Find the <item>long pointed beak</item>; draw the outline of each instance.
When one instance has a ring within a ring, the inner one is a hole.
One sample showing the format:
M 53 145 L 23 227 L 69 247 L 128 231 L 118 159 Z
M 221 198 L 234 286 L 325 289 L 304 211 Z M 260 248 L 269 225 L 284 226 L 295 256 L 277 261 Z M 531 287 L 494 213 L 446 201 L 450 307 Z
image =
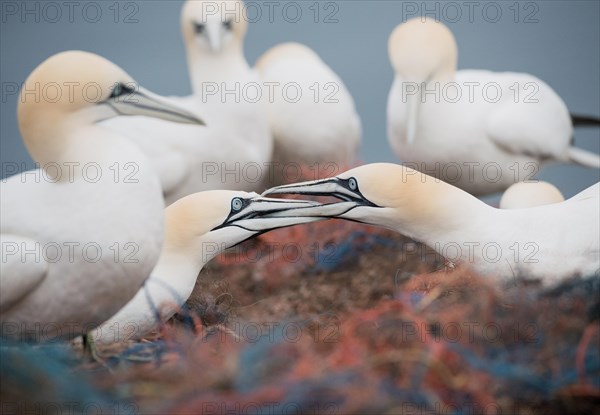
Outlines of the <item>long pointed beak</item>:
M 262 193 L 262 196 L 281 194 L 293 194 L 316 195 L 322 195 L 326 193 L 328 196 L 331 192 L 335 192 L 338 189 L 337 178 L 326 178 L 317 180 L 283 185 L 271 188 Z M 319 194 L 312 194 L 313 190 Z
M 416 136 L 420 105 L 421 103 L 421 84 L 418 87 L 417 93 L 413 95 L 408 95 L 406 98 L 407 102 L 406 103 L 406 118 L 407 122 L 406 127 L 406 137 L 408 145 L 413 144 Z
M 212 51 L 216 53 L 220 51 L 222 46 L 221 31 L 221 21 L 217 22 L 211 22 L 206 24 L 206 34 Z
M 358 190 L 351 190 L 344 180 L 335 177 L 320 180 L 310 181 L 275 187 L 267 190 L 262 194 L 263 196 L 279 194 L 293 194 L 300 195 L 323 196 L 331 196 L 345 201 L 362 202 L 367 202 L 371 204 Z
M 280 186 L 269 189 L 262 195 L 289 194 L 319 196 L 328 196 L 337 198 L 342 200 L 342 202 L 325 204 L 320 204 L 304 207 L 294 210 L 294 214 L 306 217 L 310 217 L 333 218 L 340 217 L 357 207 L 363 206 L 368 207 L 379 207 L 367 199 L 362 195 L 358 189 L 354 190 L 350 189 L 347 182 L 343 179 L 335 177 L 331 178 Z M 275 212 L 270 215 L 274 217 L 279 217 L 281 213 Z
M 342 202 L 332 203 L 327 204 L 311 206 L 300 208 L 294 211 L 294 214 L 299 216 L 303 220 L 313 219 L 317 220 L 331 218 L 340 218 L 344 215 L 358 206 L 360 206 L 360 204 L 354 201 L 346 201 Z M 268 218 L 289 218 L 285 212 L 274 212 L 268 215 Z
M 204 121 L 194 114 L 176 105 L 169 102 L 167 98 L 162 97 L 140 87 L 130 94 L 109 99 L 106 103 L 119 115 L 139 115 L 157 118 L 179 123 L 205 125 Z
M 321 206 L 319 202 L 310 201 L 296 200 L 274 199 L 262 197 L 257 197 L 251 200 L 250 205 L 236 214 L 231 216 L 222 226 L 235 226 L 256 232 L 264 232 L 269 230 L 318 221 L 326 218 L 312 216 L 304 216 L 300 213 L 305 209 L 316 208 Z

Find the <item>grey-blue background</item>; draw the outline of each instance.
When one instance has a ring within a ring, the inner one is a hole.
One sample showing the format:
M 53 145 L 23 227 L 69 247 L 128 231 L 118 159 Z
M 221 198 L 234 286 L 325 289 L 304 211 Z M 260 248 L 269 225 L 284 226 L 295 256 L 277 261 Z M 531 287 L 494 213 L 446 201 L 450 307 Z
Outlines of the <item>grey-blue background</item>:
M 323 1 L 315 5 L 316 1 L 281 2 L 275 7 L 267 1 L 252 2 L 251 18 L 258 21 L 250 24 L 245 45 L 246 56 L 251 64 L 269 47 L 284 41 L 297 41 L 310 45 L 341 76 L 353 95 L 363 122 L 364 132 L 361 157 L 364 162 L 398 161 L 389 148 L 386 137 L 386 102 L 393 75 L 387 56 L 387 37 L 396 24 L 422 13 L 435 14 L 451 28 L 459 44 L 459 68 L 470 68 L 527 72 L 538 76 L 554 88 L 563 98 L 572 112 L 600 116 L 600 1 L 586 1 L 489 2 Z M 180 34 L 179 19 L 182 1 L 146 1 L 126 2 L 103 1 L 99 2 L 77 1 L 70 6 L 63 2 L 9 1 L 1 0 L 0 79 L 2 86 L 1 117 L 1 162 L 24 162 L 28 168 L 33 165 L 21 141 L 16 122 L 17 96 L 6 92 L 11 83 L 21 83 L 42 60 L 57 52 L 70 49 L 82 49 L 98 53 L 120 65 L 145 87 L 166 95 L 187 95 L 190 90 L 184 50 Z M 600 180 L 600 171 L 562 165 L 546 168 L 538 177 L 555 183 L 568 197 Z M 576 130 L 577 146 L 598 152 L 600 145 L 600 129 Z M 297 8 L 303 15 L 294 23 Z M 338 22 L 325 22 L 327 15 Z M 33 14 L 21 14 L 25 10 L 34 10 Z M 257 18 L 256 10 L 261 10 L 263 17 Z M 315 8 L 321 11 L 315 20 Z M 270 6 L 274 12 L 271 19 L 269 15 Z

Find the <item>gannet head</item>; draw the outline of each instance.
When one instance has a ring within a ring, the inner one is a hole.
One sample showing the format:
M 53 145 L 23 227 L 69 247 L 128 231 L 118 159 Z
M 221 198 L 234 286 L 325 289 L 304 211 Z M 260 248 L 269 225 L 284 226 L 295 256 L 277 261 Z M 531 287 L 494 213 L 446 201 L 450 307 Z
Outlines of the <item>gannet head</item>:
M 115 64 L 95 54 L 81 51 L 67 51 L 55 55 L 42 62 L 29 76 L 22 87 L 17 110 L 19 127 L 25 143 L 35 160 L 40 161 L 52 153 L 48 140 L 67 135 L 74 127 L 91 124 L 120 115 L 144 115 L 182 123 L 203 124 L 202 120 L 193 114 L 170 103 L 165 99 L 142 88 L 125 72 Z
M 384 163 L 376 163 L 358 167 L 332 178 L 275 187 L 266 191 L 262 195 L 289 194 L 324 196 L 333 196 L 343 201 L 338 203 L 326 204 L 297 210 L 295 213 L 304 216 L 314 216 L 346 219 L 384 227 L 403 232 L 410 236 L 411 227 L 426 223 L 432 226 L 444 226 L 438 224 L 439 212 L 446 205 L 452 203 L 455 195 L 450 189 L 457 190 L 451 186 L 407 167 L 400 165 Z
M 500 201 L 500 209 L 515 209 L 528 208 L 545 205 L 563 202 L 565 200 L 560 190 L 550 183 L 541 181 L 534 182 L 521 182 L 511 185 L 504 193 Z
M 405 80 L 417 82 L 422 82 L 453 74 L 456 69 L 458 54 L 456 42 L 452 33 L 443 23 L 427 18 L 416 17 L 396 27 L 389 37 L 388 48 L 389 57 L 395 72 Z
M 423 83 L 451 78 L 456 70 L 458 52 L 454 37 L 448 28 L 443 24 L 432 19 L 417 17 L 397 26 L 390 35 L 388 45 L 389 57 L 397 78 L 402 80 L 406 96 L 406 140 L 409 145 L 415 140 L 418 121 L 420 103 L 422 102 L 421 92 Z
M 296 42 L 287 42 L 276 45 L 263 54 L 256 63 L 255 68 L 261 72 L 267 65 L 273 61 L 282 60 L 288 60 L 295 59 L 305 61 L 317 62 L 322 64 L 322 61 L 316 52 L 307 46 Z
M 254 193 L 235 191 L 214 190 L 193 194 L 179 200 L 168 207 L 165 212 L 166 224 L 165 249 L 175 253 L 182 253 L 204 263 L 217 254 L 252 237 L 274 229 L 321 220 L 317 217 L 305 217 L 295 214 L 297 210 L 320 205 L 317 202 L 266 198 Z M 268 216 L 277 213 L 277 217 Z
M 247 28 L 247 22 L 244 17 L 243 9 L 244 5 L 242 0 L 223 0 L 219 1 L 201 0 L 188 0 L 184 5 L 181 15 L 181 25 L 183 37 L 188 50 L 199 50 L 203 52 L 216 54 L 230 47 L 241 49 Z

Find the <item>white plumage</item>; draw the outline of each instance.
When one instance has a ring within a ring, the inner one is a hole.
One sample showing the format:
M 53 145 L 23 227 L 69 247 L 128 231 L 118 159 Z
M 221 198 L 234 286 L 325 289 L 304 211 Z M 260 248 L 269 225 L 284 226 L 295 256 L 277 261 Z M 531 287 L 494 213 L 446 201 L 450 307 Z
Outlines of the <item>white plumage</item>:
M 524 209 L 495 209 L 459 188 L 404 166 L 380 163 L 357 167 L 334 178 L 277 187 L 269 190 L 264 194 L 305 194 L 339 197 L 343 202 L 298 210 L 299 215 L 344 218 L 388 228 L 424 243 L 452 262 L 466 264 L 483 275 L 503 279 L 518 277 L 540 279 L 546 283 L 552 283 L 567 277 L 594 275 L 600 269 L 600 184 L 596 184 L 564 202 Z
M 195 285 L 198 274 L 204 265 L 221 252 L 255 235 L 272 229 L 320 220 L 312 217 L 299 217 L 294 213 L 297 209 L 316 205 L 312 202 L 294 201 L 262 198 L 253 193 L 226 191 L 207 191 L 188 196 L 174 203 L 166 209 L 166 232 L 165 241 L 160 258 L 151 275 L 133 299 L 115 315 L 99 327 L 90 333 L 95 342 L 106 343 L 118 342 L 142 337 L 173 316 L 190 296 Z M 264 216 L 275 211 L 279 212 L 280 217 L 270 218 Z
M 355 108 L 353 99 L 343 82 L 335 72 L 321 60 L 316 53 L 304 45 L 296 43 L 284 43 L 276 46 L 267 51 L 257 62 L 255 66 L 259 72 L 268 94 L 268 86 L 272 85 L 272 94 L 269 98 L 268 109 L 269 120 L 274 141 L 273 163 L 277 163 L 274 182 L 278 184 L 288 182 L 296 177 L 296 166 L 307 167 L 317 174 L 319 169 L 332 175 L 344 170 L 353 164 L 361 137 L 361 122 Z
M 515 182 L 532 179 L 542 166 L 551 161 L 569 162 L 595 168 L 600 168 L 600 156 L 572 146 L 573 128 L 569 112 L 563 100 L 543 81 L 529 74 L 508 72 L 498 73 L 481 70 L 456 70 L 457 58 L 457 46 L 451 32 L 442 24 L 429 19 L 422 21 L 419 17 L 400 25 L 390 35 L 389 48 L 390 59 L 395 71 L 395 79 L 390 91 L 388 102 L 388 140 L 396 155 L 410 166 L 448 182 L 476 195 L 488 194 L 503 190 Z
M 110 127 L 132 139 L 148 156 L 159 173 L 167 205 L 187 195 L 204 190 L 223 189 L 251 191 L 263 188 L 268 175 L 268 165 L 272 152 L 272 140 L 263 101 L 254 93 L 261 88 L 258 76 L 249 66 L 243 54 L 243 43 L 248 23 L 242 18 L 242 1 L 217 2 L 189 0 L 184 4 L 181 17 L 181 28 L 186 48 L 193 94 L 186 97 L 170 97 L 174 102 L 194 113 L 201 114 L 207 126 L 182 125 L 143 117 L 131 117 L 127 119 L 114 119 L 104 123 Z
M 3 335 L 10 338 L 46 341 L 72 337 L 85 333 L 114 313 L 133 296 L 157 261 L 163 236 L 163 201 L 158 180 L 145 157 L 127 140 L 96 124 L 100 120 L 123 114 L 145 114 L 181 122 L 200 123 L 198 119 L 145 90 L 129 91 L 125 85 L 134 81 L 117 66 L 99 56 L 84 52 L 72 51 L 55 55 L 38 66 L 24 84 L 27 91 L 49 84 L 100 85 L 98 100 L 89 100 L 76 89 L 62 92 L 57 100 L 42 99 L 31 94 L 23 94 L 18 107 L 19 127 L 28 150 L 41 169 L 15 175 L 0 186 L 2 219 L 1 225 L 2 255 L 0 310 Z

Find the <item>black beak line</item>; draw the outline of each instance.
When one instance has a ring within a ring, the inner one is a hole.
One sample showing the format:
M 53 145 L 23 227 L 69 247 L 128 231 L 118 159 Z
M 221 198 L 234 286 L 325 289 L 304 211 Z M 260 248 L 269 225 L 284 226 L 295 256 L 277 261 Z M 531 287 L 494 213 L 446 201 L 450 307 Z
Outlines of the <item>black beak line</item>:
M 358 188 L 354 190 L 349 188 L 349 181 L 335 177 L 334 178 L 275 187 L 264 192 L 263 195 L 283 194 L 287 194 L 317 196 L 328 196 L 337 198 L 346 202 L 354 202 L 358 206 L 380 207 L 364 197 Z
M 151 102 L 158 104 L 158 107 L 148 106 L 135 101 L 131 104 L 139 108 L 150 110 L 157 111 L 176 116 L 184 118 L 194 123 L 201 125 L 206 125 L 204 121 L 192 115 L 185 114 L 181 112 L 177 112 L 160 106 L 160 103 L 157 103 L 153 98 L 148 96 L 141 91 L 137 91 L 133 93 Z
M 195 124 L 205 126 L 205 122 L 191 113 L 186 113 L 183 109 L 175 108 L 172 109 L 168 107 L 166 103 L 159 102 L 152 97 L 139 90 L 135 90 L 128 94 L 118 97 L 121 101 L 117 102 L 110 98 L 104 102 L 118 114 L 121 115 L 128 115 L 127 113 L 122 111 L 117 104 L 124 104 L 127 106 L 137 108 L 151 112 L 167 114 L 174 117 L 187 120 L 192 124 Z
M 276 213 L 289 212 L 291 214 L 279 217 L 290 217 L 301 216 L 292 214 L 296 210 L 302 209 L 321 205 L 317 202 L 298 200 L 274 199 L 270 198 L 258 197 L 250 200 L 240 211 L 231 211 L 229 215 L 223 223 L 212 230 L 224 228 L 230 226 L 240 226 L 237 222 L 250 219 L 267 218 Z

